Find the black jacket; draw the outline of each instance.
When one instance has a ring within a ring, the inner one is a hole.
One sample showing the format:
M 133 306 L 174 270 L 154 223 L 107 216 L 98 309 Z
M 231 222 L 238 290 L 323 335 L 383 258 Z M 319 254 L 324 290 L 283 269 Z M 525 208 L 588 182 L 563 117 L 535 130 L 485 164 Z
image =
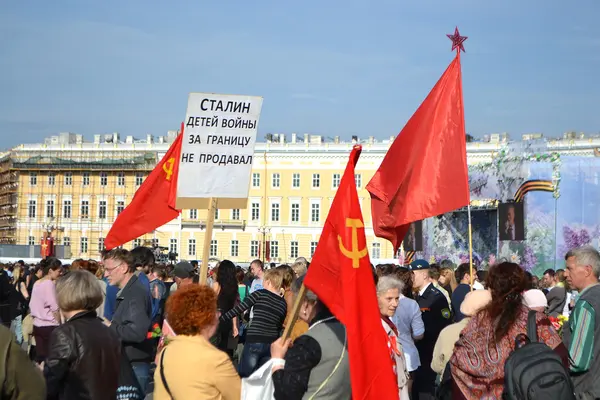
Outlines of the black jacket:
M 147 290 L 139 281 L 137 276 L 133 275 L 123 289 L 117 294 L 117 298 L 115 312 L 112 319 L 111 328 L 115 331 L 122 342 L 127 356 L 130 362 L 152 362 L 152 342 L 146 338 L 151 325 L 151 308 L 150 299 Z
M 116 334 L 103 324 L 94 311 L 76 314 L 64 324 L 56 328 L 51 334 L 49 354 L 44 364 L 44 375 L 47 383 L 48 399 L 115 400 L 118 382 L 121 352 L 121 344 Z

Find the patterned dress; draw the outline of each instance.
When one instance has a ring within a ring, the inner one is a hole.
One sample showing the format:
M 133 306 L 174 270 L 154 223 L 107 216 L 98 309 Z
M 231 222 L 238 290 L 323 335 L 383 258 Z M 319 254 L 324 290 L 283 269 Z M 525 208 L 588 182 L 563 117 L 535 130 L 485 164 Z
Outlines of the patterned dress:
M 462 332 L 460 339 L 456 342 L 453 355 L 450 361 L 453 380 L 466 400 L 501 400 L 504 387 L 504 363 L 514 349 L 516 336 L 522 333 L 526 334 L 528 308 L 522 306 L 514 323 L 507 334 L 498 343 L 494 343 L 493 336 L 494 327 L 486 311 L 477 313 L 469 322 Z M 538 311 L 537 315 L 538 341 L 545 343 L 552 349 L 556 349 L 561 343 L 561 339 L 546 316 Z

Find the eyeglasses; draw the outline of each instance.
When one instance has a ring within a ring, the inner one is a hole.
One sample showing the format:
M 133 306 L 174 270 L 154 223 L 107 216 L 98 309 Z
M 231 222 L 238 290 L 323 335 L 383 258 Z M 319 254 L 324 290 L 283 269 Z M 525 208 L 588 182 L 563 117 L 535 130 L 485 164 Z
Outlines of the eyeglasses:
M 110 274 L 116 269 L 123 265 L 123 263 L 120 263 L 115 266 L 116 267 L 110 268 L 106 268 L 106 267 L 104 268 L 105 272 L 106 273 Z

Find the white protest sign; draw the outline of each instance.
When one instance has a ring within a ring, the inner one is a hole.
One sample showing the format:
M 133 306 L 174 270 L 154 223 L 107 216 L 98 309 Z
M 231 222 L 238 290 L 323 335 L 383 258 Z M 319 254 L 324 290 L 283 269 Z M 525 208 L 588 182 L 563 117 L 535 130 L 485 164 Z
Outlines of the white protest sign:
M 246 208 L 257 130 L 263 97 L 204 93 L 190 93 L 186 115 L 179 170 L 177 193 L 177 208 L 208 208 L 210 198 L 218 198 L 218 208 Z

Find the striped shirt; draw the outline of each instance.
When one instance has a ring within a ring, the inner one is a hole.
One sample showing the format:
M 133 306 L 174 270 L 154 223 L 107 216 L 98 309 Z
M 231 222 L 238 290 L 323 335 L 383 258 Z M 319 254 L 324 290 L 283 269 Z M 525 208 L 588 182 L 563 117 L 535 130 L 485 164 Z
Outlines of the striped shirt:
M 246 333 L 246 343 L 271 343 L 278 339 L 283 328 L 283 324 L 287 313 L 287 306 L 284 298 L 265 289 L 260 289 L 250 294 L 240 303 L 221 317 L 221 321 L 228 321 L 237 316 L 238 317 L 251 308 L 253 308 L 253 315 Z
M 574 373 L 580 373 L 588 371 L 590 367 L 593 355 L 594 343 L 595 317 L 595 310 L 587 301 L 580 299 L 577 302 L 571 314 L 569 322 L 572 334 L 569 348 L 570 370 Z

